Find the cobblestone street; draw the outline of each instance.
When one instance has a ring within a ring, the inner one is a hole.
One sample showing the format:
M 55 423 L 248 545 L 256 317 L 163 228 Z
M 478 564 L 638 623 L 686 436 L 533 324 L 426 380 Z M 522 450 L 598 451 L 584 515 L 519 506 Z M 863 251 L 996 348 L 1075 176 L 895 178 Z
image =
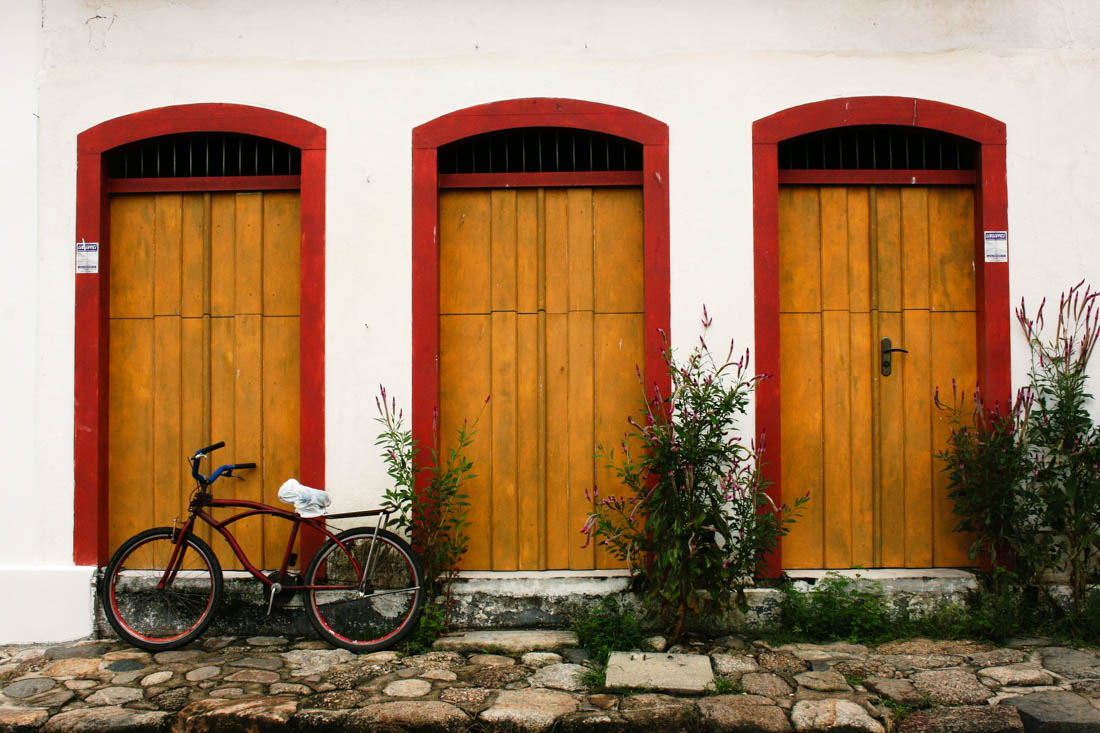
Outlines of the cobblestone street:
M 692 730 L 1040 731 L 1055 730 L 1100 731 L 1100 660 L 1095 651 L 1050 646 L 1043 639 L 1021 639 L 1001 648 L 964 641 L 903 640 L 873 648 L 850 644 L 772 646 L 731 636 L 656 652 L 616 654 L 609 664 L 605 689 L 587 689 L 582 675 L 591 663 L 571 633 L 558 631 L 499 631 L 444 637 L 430 653 L 407 657 L 391 651 L 359 656 L 316 641 L 281 637 L 211 637 L 190 648 L 152 655 L 111 640 L 87 640 L 52 646 L 11 646 L 0 649 L 0 730 L 92 731 L 437 730 Z

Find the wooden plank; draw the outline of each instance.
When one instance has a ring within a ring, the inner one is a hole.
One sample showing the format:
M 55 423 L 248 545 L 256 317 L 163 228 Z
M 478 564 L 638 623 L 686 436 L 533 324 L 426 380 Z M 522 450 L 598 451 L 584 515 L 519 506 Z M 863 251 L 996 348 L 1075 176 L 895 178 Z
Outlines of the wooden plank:
M 569 532 L 569 392 L 570 375 L 568 314 L 549 311 L 545 317 L 544 353 L 545 358 L 545 433 L 548 438 L 545 449 L 545 506 L 546 569 L 568 569 L 571 544 L 581 544 Z M 551 198 L 548 191 L 547 200 Z
M 547 313 L 566 313 L 569 309 L 569 265 L 568 236 L 569 216 L 566 190 L 546 190 L 544 194 L 544 219 L 543 236 L 545 309 Z
M 850 384 L 851 380 L 851 352 L 849 315 L 847 311 L 827 311 L 821 316 L 822 338 L 822 393 L 823 487 L 821 496 L 823 508 L 824 568 L 847 568 L 852 566 L 852 462 Z M 847 249 L 847 235 L 843 231 L 842 248 Z M 823 196 L 823 209 L 826 200 Z
M 902 303 L 905 309 L 929 309 L 929 227 L 928 204 L 929 188 L 904 188 L 900 190 L 901 212 L 901 247 L 903 288 Z
M 585 521 L 591 506 L 584 493 L 594 486 L 594 448 L 593 379 L 594 375 L 593 328 L 593 314 L 587 310 L 570 312 L 568 323 L 568 431 L 566 437 L 568 444 L 568 510 L 565 517 L 570 569 L 594 569 L 595 556 L 593 547 L 583 548 L 576 533 Z M 573 250 L 571 238 L 571 255 Z
M 851 369 L 849 390 L 851 417 L 850 437 L 852 449 L 851 474 L 852 498 L 851 515 L 852 537 L 852 566 L 872 567 L 875 563 L 874 471 L 872 396 L 877 389 L 877 350 L 873 347 L 871 313 L 851 313 L 850 320 Z
M 300 198 L 297 192 L 264 193 L 263 205 L 263 314 L 271 316 L 297 316 L 300 311 Z
M 614 467 L 622 458 L 620 445 L 628 442 L 631 429 L 627 420 L 630 415 L 641 424 L 641 404 L 644 394 L 635 372 L 644 358 L 643 316 L 639 314 L 598 314 L 594 316 L 595 339 L 594 407 L 596 456 L 595 463 L 595 485 L 603 496 L 626 494 L 626 488 L 620 484 Z M 627 565 L 610 554 L 604 546 L 596 545 L 596 564 L 598 568 L 621 568 Z M 580 527 L 570 527 L 570 533 L 577 539 Z M 629 441 L 635 456 L 639 447 L 634 441 Z
M 930 232 L 930 277 L 931 306 L 933 310 L 956 311 L 969 311 L 975 309 L 974 239 L 975 233 L 973 191 L 965 188 L 932 189 L 929 195 L 929 219 L 934 223 Z
M 153 313 L 153 264 L 155 208 L 155 198 L 150 195 L 118 196 L 111 199 L 110 287 L 109 310 L 111 318 L 128 318 L 151 317 Z
M 867 313 L 871 307 L 871 243 L 869 213 L 870 191 L 864 187 L 847 188 L 848 256 L 849 307 L 852 312 Z
M 108 454 L 109 498 L 109 548 L 111 553 L 129 537 L 153 525 L 153 505 L 149 477 L 153 462 L 153 417 L 154 413 L 153 372 L 154 337 L 152 318 L 110 319 L 109 338 L 110 343 L 108 437 L 110 449 Z
M 904 479 L 904 363 L 899 359 L 894 359 L 895 368 L 890 377 L 879 376 L 876 435 L 875 435 L 878 494 L 876 505 L 879 553 L 877 564 L 882 567 L 903 567 L 905 563 L 906 530 L 908 518 L 906 510 Z M 894 343 L 900 343 L 904 337 L 900 313 L 880 312 L 877 316 L 878 331 L 873 342 L 877 349 L 881 338 L 889 336 Z
M 210 314 L 216 317 L 230 317 L 236 313 L 236 207 L 235 194 L 213 194 L 211 198 L 210 229 Z
M 899 345 L 909 350 L 909 354 L 895 353 L 893 363 L 895 368 L 900 367 L 894 375 L 902 378 L 904 397 L 903 445 L 904 455 L 904 486 L 906 526 L 905 562 L 907 567 L 932 567 L 932 517 L 933 507 L 932 494 L 931 415 L 933 395 L 930 370 L 931 352 L 929 314 L 927 310 L 907 310 L 902 313 L 903 339 Z
M 491 270 L 491 307 L 494 311 L 501 310 L 515 310 L 517 306 L 517 229 L 516 190 L 494 190 L 490 192 L 491 202 L 491 240 L 490 244 Z
M 210 195 L 201 193 L 183 195 L 182 200 L 181 245 L 181 304 L 180 313 L 185 317 L 200 317 L 209 311 L 210 231 L 208 218 L 210 205 Z
M 235 315 L 262 314 L 263 303 L 263 193 L 241 193 L 235 195 L 236 209 L 235 254 L 236 259 L 235 282 Z
M 594 311 L 601 313 L 644 313 L 644 276 L 642 194 L 641 188 L 594 189 L 593 196 L 594 261 L 593 274 L 595 284 Z
M 818 187 L 781 187 L 779 194 L 779 287 L 781 312 L 819 312 L 821 308 L 821 260 L 819 191 Z
M 780 370 L 783 393 L 781 415 L 783 438 L 779 459 L 781 464 L 782 500 L 786 505 L 793 505 L 795 498 L 809 493 L 811 499 L 804 507 L 804 512 L 784 539 L 782 561 L 785 568 L 822 568 L 824 560 L 824 517 L 822 433 L 822 355 L 821 316 L 817 313 L 789 313 L 780 315 Z
M 944 312 L 931 314 L 932 386 L 939 388 L 946 401 L 950 400 L 952 379 L 956 382 L 960 395 L 966 394 L 968 408 L 973 405 L 972 394 L 977 379 L 976 360 L 976 314 L 969 312 Z M 947 478 L 942 461 L 935 461 L 932 473 L 932 507 L 933 561 L 936 566 L 945 567 L 967 566 L 972 564 L 968 557 L 968 549 L 974 538 L 970 533 L 957 533 L 953 531 L 960 518 L 953 513 L 953 501 L 948 497 Z M 932 452 L 945 450 L 951 426 L 946 412 L 935 409 L 932 413 Z
M 235 451 L 236 388 L 235 379 L 234 317 L 215 317 L 210 319 L 209 363 L 210 395 L 210 441 L 224 441 L 229 445 L 217 453 L 219 461 L 234 462 L 224 454 L 234 455 Z M 241 565 L 232 553 L 227 550 L 224 543 L 219 542 L 214 545 L 223 569 L 241 569 Z M 235 495 L 221 484 L 215 487 L 215 496 L 226 498 Z M 223 519 L 232 514 L 230 510 L 217 509 L 212 512 L 217 519 Z M 202 467 L 203 472 L 209 473 L 213 459 L 207 459 Z
M 848 211 L 847 190 L 841 187 L 826 186 L 820 189 L 820 239 L 821 245 L 820 266 L 822 309 L 827 310 L 846 310 L 850 307 L 849 260 L 849 234 L 847 216 Z
M 493 570 L 516 570 L 518 560 L 517 465 L 517 358 L 516 313 L 509 311 L 491 313 L 491 354 L 492 424 L 491 470 L 492 492 L 492 549 L 491 562 Z
M 542 569 L 544 552 L 544 525 L 540 520 L 540 512 L 544 505 L 542 478 L 544 463 L 542 444 L 546 437 L 542 409 L 544 393 L 540 367 L 540 314 L 524 313 L 516 316 L 516 468 L 518 568 L 524 570 Z
M 255 314 L 242 314 L 234 317 L 234 340 L 233 344 L 235 361 L 234 385 L 235 419 L 232 442 L 228 446 L 227 455 L 218 454 L 217 462 L 261 462 L 263 458 L 263 411 L 262 388 L 263 381 L 262 316 Z M 234 524 L 234 533 L 246 555 L 258 568 L 271 569 L 281 561 L 281 557 L 275 560 L 264 555 L 263 524 L 261 518 L 249 518 Z M 221 489 L 223 493 L 240 499 L 255 500 L 262 496 L 262 471 L 241 472 L 243 480 L 227 482 Z
M 180 482 L 180 466 L 185 448 L 181 444 L 181 319 L 177 316 L 157 316 L 153 322 L 154 349 L 153 360 L 153 449 L 152 462 L 147 471 L 152 476 L 150 501 L 153 509 L 154 526 L 169 525 L 174 517 L 183 517 L 186 503 L 183 486 Z
M 263 503 L 279 506 L 277 491 L 287 478 L 300 476 L 300 446 L 299 435 L 300 413 L 299 384 L 299 321 L 297 317 L 277 317 L 267 316 L 262 318 L 263 341 L 262 346 L 262 453 L 259 470 L 242 471 L 241 475 L 256 476 L 261 483 Z M 264 518 L 264 553 L 268 567 L 277 568 L 281 563 L 291 525 L 287 521 L 274 518 Z
M 211 444 L 209 419 L 210 415 L 210 319 L 206 317 L 188 317 L 181 319 L 180 329 L 181 351 L 181 407 L 180 414 L 181 456 L 189 455 L 202 446 Z M 180 459 L 177 463 L 180 486 L 187 492 L 194 485 L 189 462 Z M 204 539 L 209 539 L 211 531 L 204 523 L 196 527 L 196 533 Z
M 456 432 L 466 420 L 472 421 L 479 413 L 491 390 L 490 365 L 490 316 L 477 314 L 473 315 L 440 315 L 440 372 L 438 432 L 442 456 L 453 446 Z M 468 519 L 471 523 L 469 548 L 461 564 L 463 569 L 488 570 L 491 566 L 491 534 L 489 530 L 493 523 L 491 487 L 491 455 L 494 402 L 490 403 L 481 419 L 479 431 L 467 453 L 477 477 L 466 483 L 464 489 L 470 500 Z
M 592 310 L 593 306 L 593 189 L 566 189 L 567 209 L 568 305 L 569 311 Z
M 182 197 L 178 194 L 163 194 L 155 196 L 154 257 L 154 314 L 159 315 L 177 315 L 181 314 Z
M 517 293 L 516 308 L 521 313 L 536 313 L 540 307 L 539 303 L 541 294 L 540 276 L 541 244 L 539 203 L 542 198 L 537 190 L 524 190 L 517 193 L 516 204 L 516 289 Z
M 899 312 L 902 304 L 901 217 L 900 191 L 896 188 L 881 187 L 874 190 L 875 243 L 874 280 L 875 289 L 872 307 L 882 311 Z
M 439 206 L 439 266 L 440 314 L 485 313 L 490 312 L 490 249 L 491 217 L 490 194 L 485 191 L 440 191 Z

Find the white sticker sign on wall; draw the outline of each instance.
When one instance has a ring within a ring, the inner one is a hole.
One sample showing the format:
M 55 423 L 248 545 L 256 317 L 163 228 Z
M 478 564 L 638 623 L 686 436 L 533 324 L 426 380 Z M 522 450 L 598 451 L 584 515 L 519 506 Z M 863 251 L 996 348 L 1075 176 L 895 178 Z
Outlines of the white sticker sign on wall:
M 78 274 L 83 273 L 98 273 L 99 253 L 99 242 L 94 242 L 90 243 L 82 241 L 76 243 L 76 271 Z
M 1007 235 L 1007 231 L 984 231 L 985 262 L 1007 262 L 1008 258 Z

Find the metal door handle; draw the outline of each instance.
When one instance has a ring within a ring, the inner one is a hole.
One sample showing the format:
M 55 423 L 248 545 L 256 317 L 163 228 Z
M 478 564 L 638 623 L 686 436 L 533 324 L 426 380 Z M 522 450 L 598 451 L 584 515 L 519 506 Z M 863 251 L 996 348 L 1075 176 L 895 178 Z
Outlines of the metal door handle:
M 890 376 L 892 369 L 892 352 L 910 353 L 905 348 L 892 348 L 891 338 L 883 338 L 881 341 L 881 372 L 882 376 Z

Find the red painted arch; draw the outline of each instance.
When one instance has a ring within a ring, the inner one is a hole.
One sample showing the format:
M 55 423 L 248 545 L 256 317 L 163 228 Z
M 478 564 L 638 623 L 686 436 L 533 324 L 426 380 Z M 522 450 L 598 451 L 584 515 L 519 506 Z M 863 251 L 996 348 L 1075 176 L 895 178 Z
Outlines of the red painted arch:
M 644 306 L 645 375 L 650 395 L 657 388 L 668 395 L 668 377 L 662 355 L 664 344 L 660 331 L 669 332 L 669 273 L 668 127 L 664 123 L 635 111 L 594 102 L 552 98 L 529 98 L 494 102 L 452 112 L 414 128 L 412 135 L 413 158 L 412 223 L 412 425 L 413 435 L 422 447 L 433 445 L 433 411 L 438 404 L 439 292 L 438 233 L 438 198 L 437 149 L 444 144 L 482 133 L 524 127 L 567 127 L 616 135 L 643 145 Z
M 781 496 L 779 454 L 782 438 L 780 419 L 780 386 L 778 245 L 778 182 L 777 143 L 810 132 L 856 125 L 904 125 L 950 133 L 972 140 L 980 146 L 975 195 L 975 241 L 978 377 L 988 404 L 1011 404 L 1009 263 L 985 263 L 983 231 L 1007 231 L 1006 130 L 1003 122 L 971 110 L 934 101 L 902 97 L 857 97 L 826 100 L 790 108 L 753 122 L 755 328 L 756 370 L 773 376 L 758 387 L 756 407 L 757 432 L 766 434 L 769 459 L 764 468 L 771 495 L 778 502 Z M 775 577 L 781 573 L 781 547 L 767 559 L 767 572 Z
M 325 130 L 303 119 L 272 110 L 233 104 L 210 103 L 173 106 L 146 110 L 107 121 L 78 134 L 76 241 L 100 242 L 100 272 L 75 275 L 74 494 L 74 562 L 78 565 L 104 565 L 107 560 L 107 432 L 109 246 L 109 184 L 104 153 L 126 143 L 162 135 L 190 132 L 235 132 L 272 139 L 301 149 L 301 292 L 300 381 L 301 481 L 322 489 L 325 469 L 324 412 L 324 349 Z

